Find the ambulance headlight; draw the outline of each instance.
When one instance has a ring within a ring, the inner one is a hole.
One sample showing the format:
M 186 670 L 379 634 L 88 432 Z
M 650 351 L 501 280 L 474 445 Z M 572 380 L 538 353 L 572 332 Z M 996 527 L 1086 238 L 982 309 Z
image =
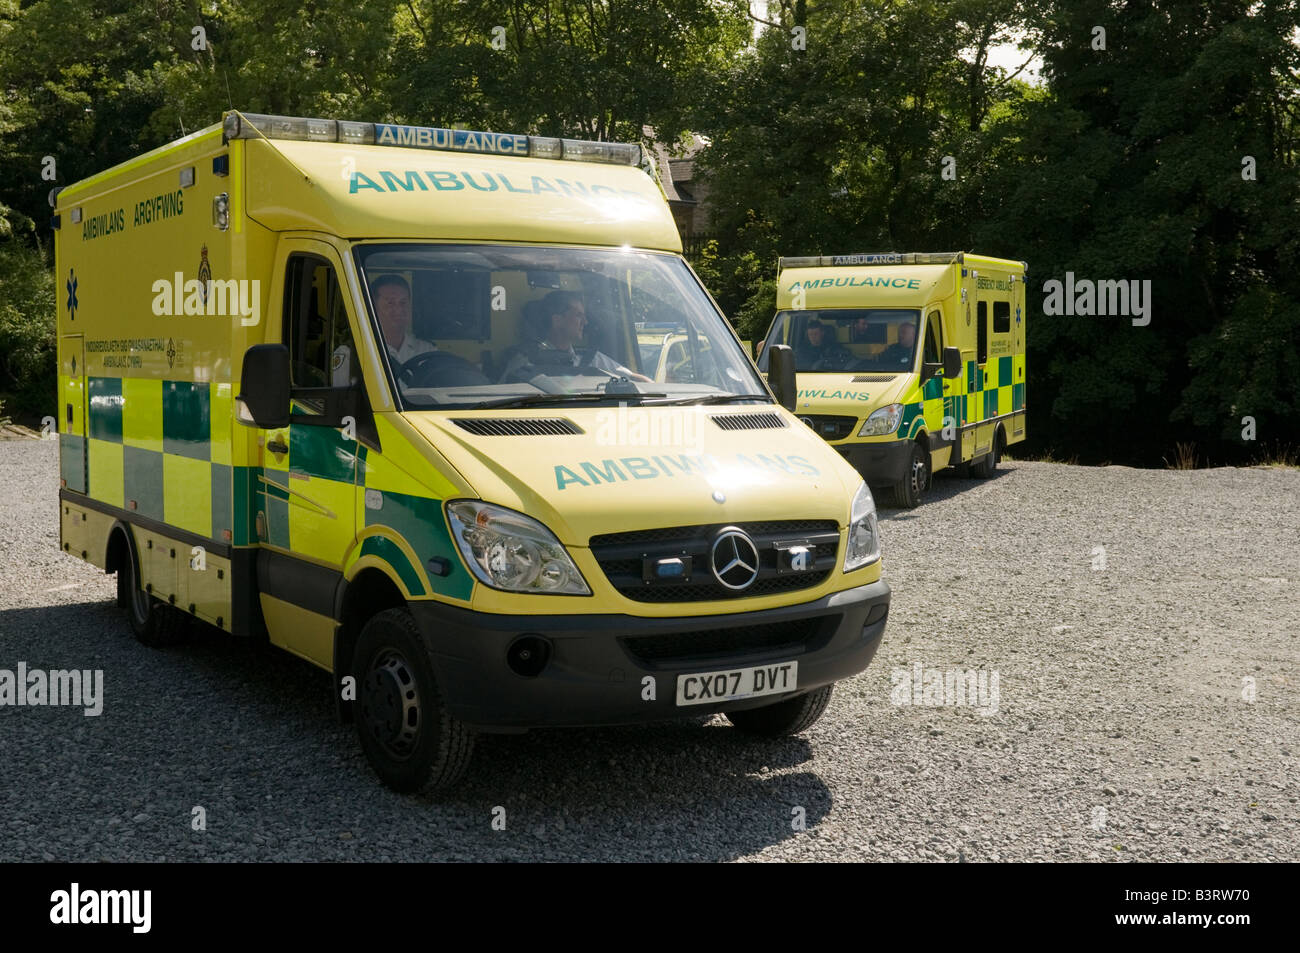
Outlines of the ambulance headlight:
M 894 403 L 880 408 L 869 415 L 859 432 L 858 436 L 881 436 L 893 433 L 898 429 L 903 414 L 903 404 Z
M 496 589 L 537 594 L 591 595 L 590 590 L 580 572 L 560 542 L 545 526 L 528 516 L 505 508 L 482 502 L 465 500 L 448 503 L 447 512 L 453 533 L 466 563 L 480 581 Z
M 860 486 L 852 502 L 847 537 L 847 544 L 844 565 L 844 572 L 860 568 L 880 558 L 879 534 L 876 511 L 873 498 L 868 487 L 864 481 Z

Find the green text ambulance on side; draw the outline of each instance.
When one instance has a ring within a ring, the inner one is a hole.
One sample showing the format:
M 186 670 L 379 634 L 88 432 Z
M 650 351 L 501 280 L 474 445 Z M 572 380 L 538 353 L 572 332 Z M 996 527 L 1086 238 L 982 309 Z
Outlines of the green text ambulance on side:
M 403 791 L 449 784 L 465 769 L 475 732 L 634 722 L 724 712 L 738 728 L 772 736 L 804 730 L 824 711 L 834 682 L 864 670 L 882 638 L 890 596 L 881 574 L 874 505 L 862 477 L 773 398 L 710 297 L 683 260 L 671 213 L 637 146 L 230 112 L 224 122 L 60 191 L 56 208 L 60 370 L 61 542 L 64 550 L 118 575 L 118 599 L 142 641 L 164 642 L 188 615 L 240 636 L 259 636 L 334 673 L 342 713 L 355 721 L 365 753 L 385 782 Z M 683 349 L 671 375 L 641 358 L 645 328 Z
M 779 262 L 777 312 L 759 359 L 759 368 L 768 371 L 768 351 L 779 343 L 793 348 L 797 370 L 797 415 L 855 466 L 871 486 L 891 488 L 897 505 L 915 508 L 937 469 L 965 466 L 980 479 L 992 476 L 1003 448 L 1025 439 L 1025 262 L 961 253 L 893 253 L 784 258 Z

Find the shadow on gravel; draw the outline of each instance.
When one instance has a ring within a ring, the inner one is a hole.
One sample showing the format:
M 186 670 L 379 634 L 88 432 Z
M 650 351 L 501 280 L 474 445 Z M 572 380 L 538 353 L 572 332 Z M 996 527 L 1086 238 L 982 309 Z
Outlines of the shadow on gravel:
M 959 497 L 977 486 L 993 484 L 1009 475 L 1009 470 L 1000 467 L 991 478 L 980 480 L 970 477 L 962 477 L 947 470 L 941 471 L 934 475 L 931 489 L 926 491 L 922 498 L 919 509 L 923 509 L 930 505 Z M 918 510 L 901 508 L 894 505 L 892 501 L 892 492 L 886 488 L 873 487 L 872 491 L 876 502 L 880 521 L 904 521 L 918 518 Z
M 831 809 L 831 793 L 818 775 L 798 768 L 814 759 L 806 737 L 767 740 L 748 738 L 716 718 L 594 729 L 545 729 L 522 735 L 482 735 L 465 781 L 435 796 L 400 796 L 380 785 L 361 753 L 352 728 L 336 723 L 328 674 L 267 644 L 232 637 L 197 623 L 186 641 L 160 651 L 137 643 L 119 609 L 106 601 L 0 611 L 0 668 L 103 668 L 105 709 L 99 718 L 61 709 L 0 720 L 0 746 L 35 747 L 55 752 L 43 765 L 16 765 L 0 791 L 0 813 L 23 811 L 28 798 L 38 797 L 73 822 L 102 817 L 108 804 L 155 803 L 158 813 L 186 818 L 192 804 L 208 804 L 213 825 L 201 839 L 174 830 L 122 840 L 93 822 L 114 850 L 103 855 L 129 859 L 164 850 L 168 857 L 240 860 L 289 856 L 325 859 L 481 860 L 580 859 L 723 860 L 749 855 L 788 838 L 810 836 Z M 90 751 L 98 765 L 93 786 L 81 785 Z M 507 830 L 492 830 L 493 808 L 506 808 Z M 330 829 L 350 832 L 341 844 Z M 79 858 L 55 849 L 58 860 Z

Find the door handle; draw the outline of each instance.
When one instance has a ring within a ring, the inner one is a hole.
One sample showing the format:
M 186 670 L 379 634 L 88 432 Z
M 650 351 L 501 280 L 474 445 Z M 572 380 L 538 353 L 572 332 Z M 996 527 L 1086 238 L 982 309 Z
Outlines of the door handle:
M 274 438 L 266 443 L 266 449 L 274 454 L 279 455 L 287 454 L 289 450 L 288 445 L 283 442 L 280 438 Z

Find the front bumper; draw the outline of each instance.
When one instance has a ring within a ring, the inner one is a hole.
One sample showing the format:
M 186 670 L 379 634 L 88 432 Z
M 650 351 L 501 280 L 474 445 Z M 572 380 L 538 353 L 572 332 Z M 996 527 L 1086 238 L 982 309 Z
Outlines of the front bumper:
M 912 442 L 907 439 L 881 442 L 840 444 L 834 447 L 862 476 L 869 485 L 888 486 L 902 481 L 908 474 Z
M 799 605 L 724 615 L 649 619 L 625 615 L 508 616 L 476 612 L 432 602 L 414 602 L 408 605 L 432 650 L 436 676 L 451 715 L 476 728 L 514 729 L 545 726 L 590 726 L 655 721 L 764 706 L 852 676 L 868 667 L 883 637 L 891 590 L 882 580 Z M 798 691 L 743 700 L 678 707 L 676 703 L 677 676 L 792 660 L 798 661 Z M 550 663 L 535 677 L 518 676 L 507 664 L 507 649 L 522 635 L 540 635 L 551 641 Z M 644 700 L 646 676 L 654 677 L 655 699 Z

